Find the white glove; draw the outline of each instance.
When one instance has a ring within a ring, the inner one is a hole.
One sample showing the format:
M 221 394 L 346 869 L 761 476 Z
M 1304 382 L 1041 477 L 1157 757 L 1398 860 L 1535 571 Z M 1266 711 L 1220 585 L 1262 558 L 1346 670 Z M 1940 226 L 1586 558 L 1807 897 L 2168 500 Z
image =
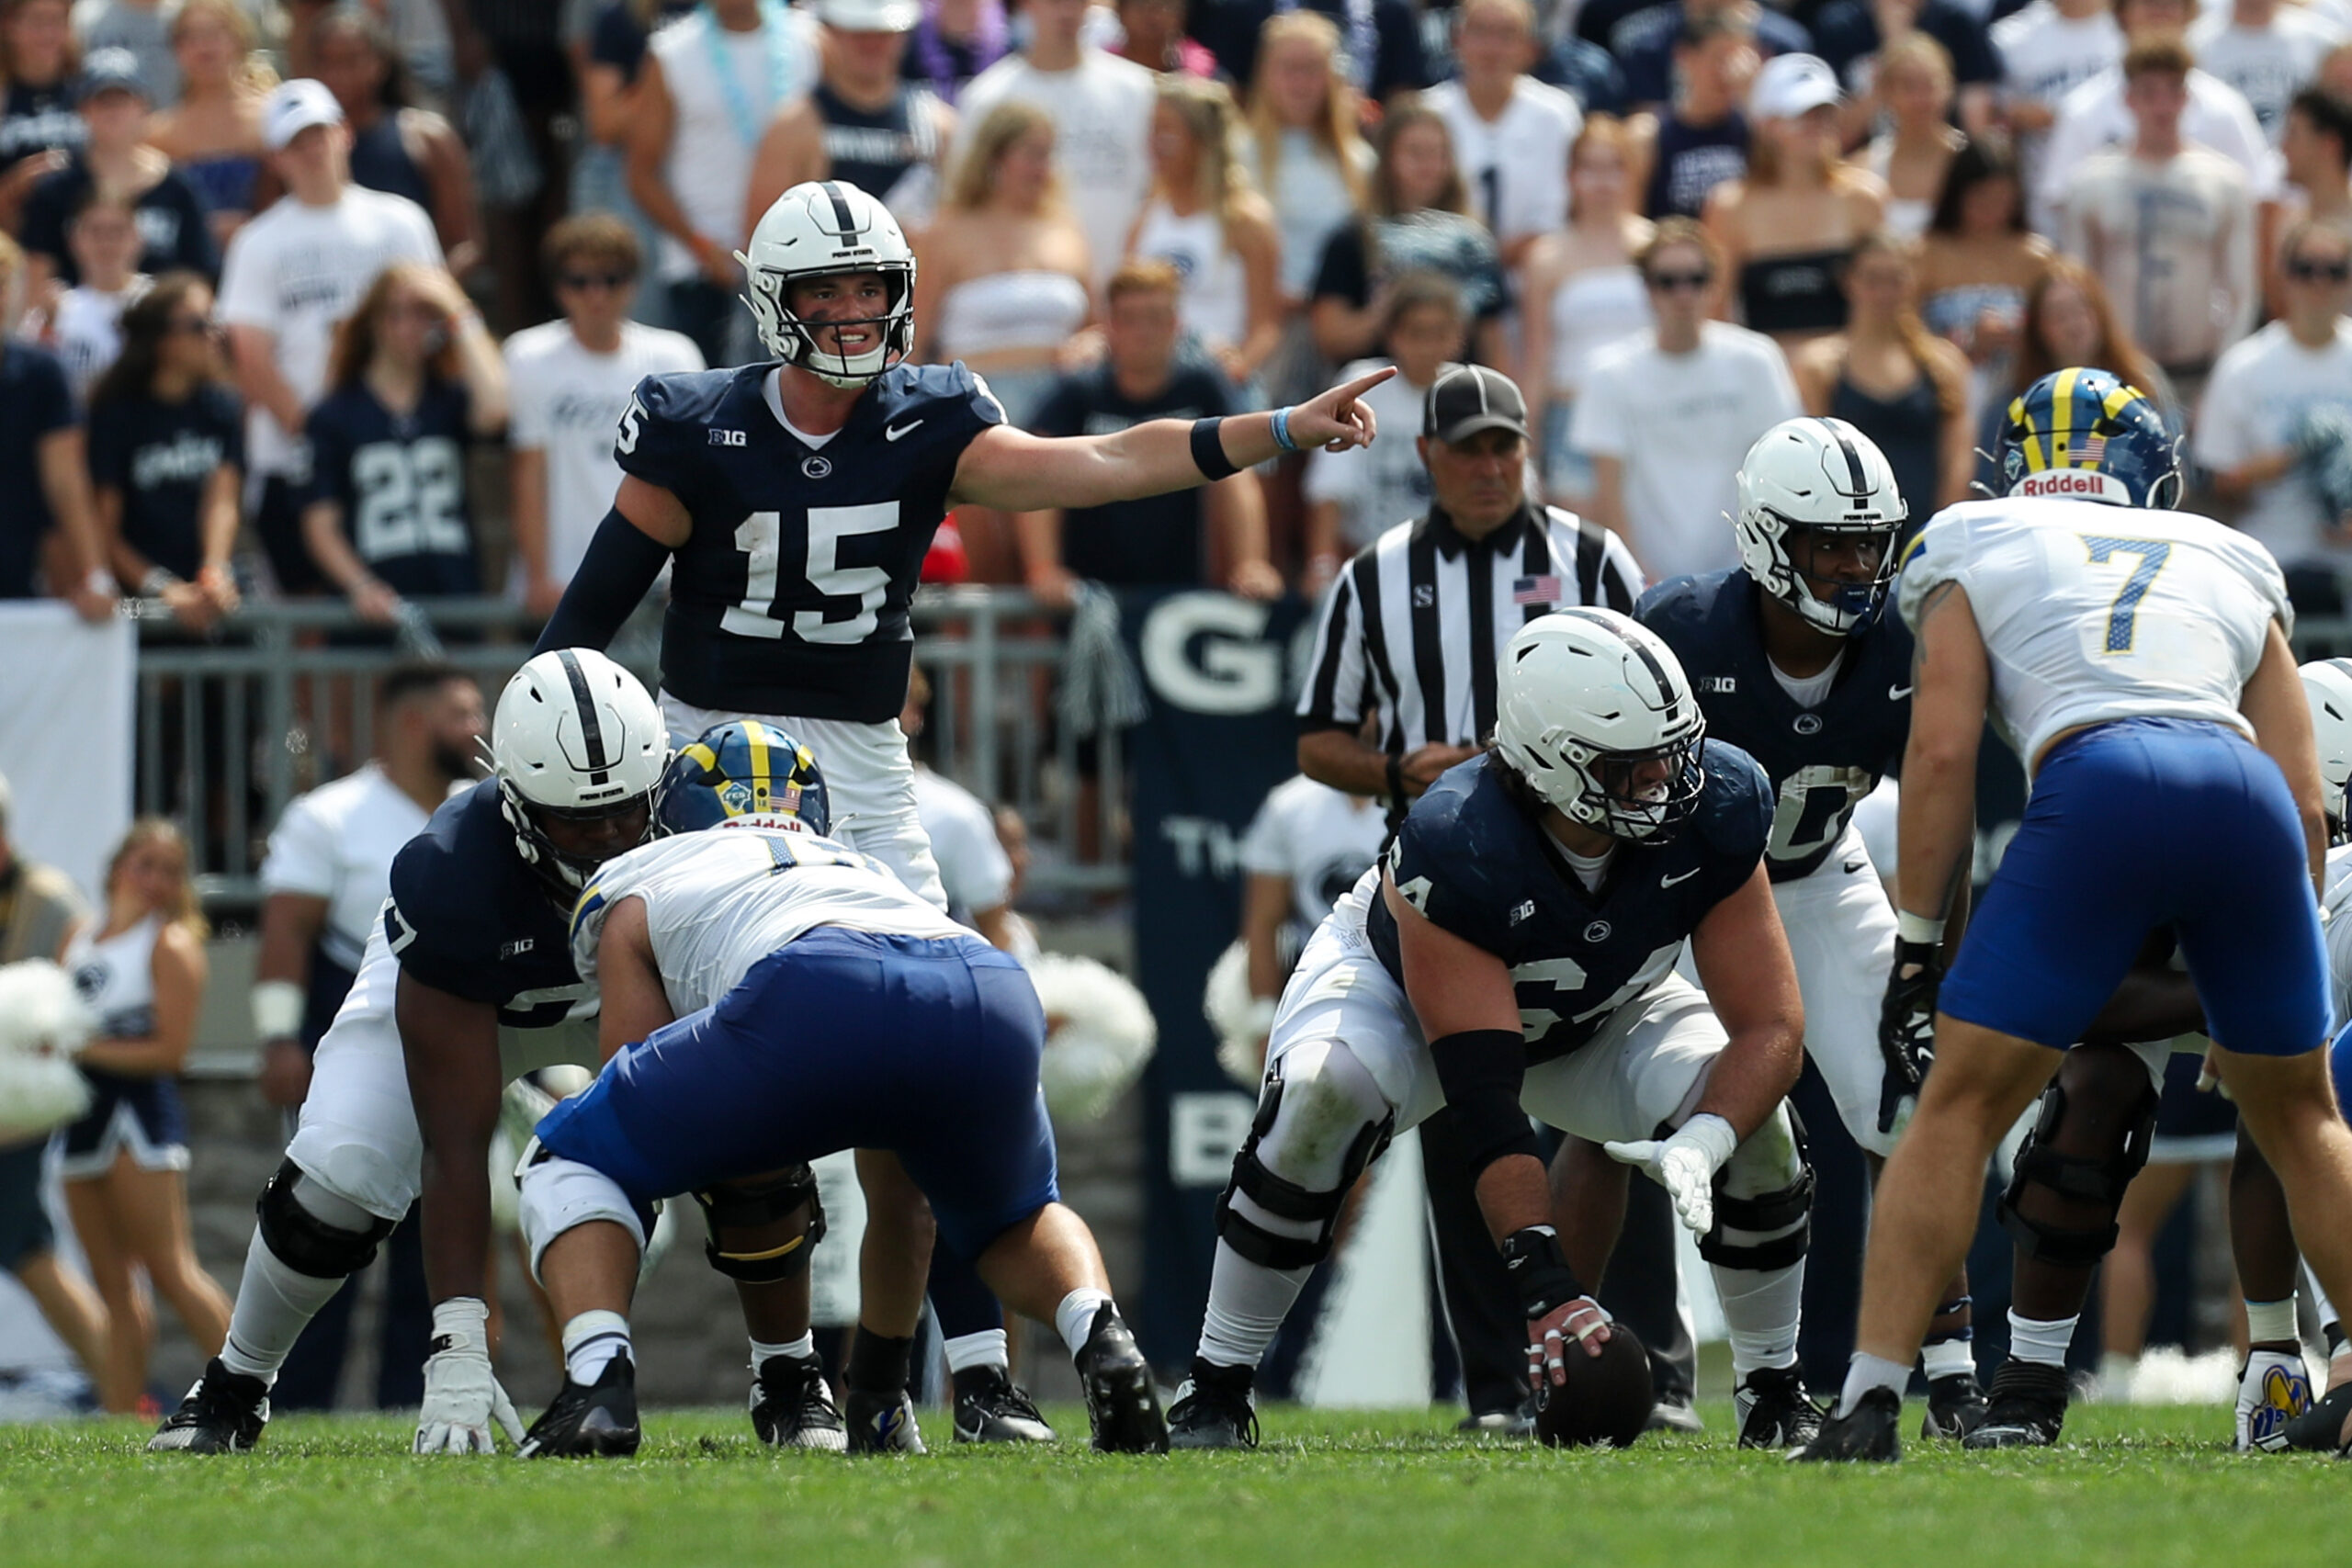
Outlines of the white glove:
M 415 1453 L 494 1453 L 492 1422 L 518 1447 L 526 1432 L 508 1396 L 496 1380 L 487 1351 L 487 1305 L 479 1298 L 458 1297 L 436 1303 L 433 1319 L 433 1353 L 425 1362 L 425 1385 L 414 1444 Z
M 1738 1139 L 1730 1123 L 1719 1115 L 1694 1115 L 1666 1139 L 1604 1143 L 1605 1153 L 1618 1161 L 1641 1168 L 1668 1191 L 1682 1224 L 1695 1235 L 1703 1236 L 1713 1228 L 1713 1184 L 1717 1172 L 1736 1149 Z

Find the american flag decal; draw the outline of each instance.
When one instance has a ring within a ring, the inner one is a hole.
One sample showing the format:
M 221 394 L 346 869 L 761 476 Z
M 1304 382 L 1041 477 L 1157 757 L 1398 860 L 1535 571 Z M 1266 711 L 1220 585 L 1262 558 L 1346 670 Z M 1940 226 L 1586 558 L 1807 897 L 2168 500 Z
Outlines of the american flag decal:
M 2075 446 L 2072 455 L 2073 461 L 2077 465 L 2087 465 L 2096 464 L 2103 460 L 2107 439 L 2102 434 L 2091 434 L 2082 437 Z
M 1519 605 L 1542 604 L 1549 605 L 1555 604 L 1562 599 L 1562 581 L 1556 574 L 1518 579 L 1512 583 L 1512 604 Z

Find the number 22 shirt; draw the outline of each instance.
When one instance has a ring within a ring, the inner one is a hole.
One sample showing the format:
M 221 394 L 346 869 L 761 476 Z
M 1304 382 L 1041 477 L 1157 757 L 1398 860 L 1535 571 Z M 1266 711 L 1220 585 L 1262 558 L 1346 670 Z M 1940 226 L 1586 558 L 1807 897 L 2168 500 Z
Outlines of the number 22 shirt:
M 387 409 L 364 381 L 334 390 L 312 411 L 307 424 L 313 462 L 310 502 L 331 502 L 340 508 L 342 530 L 370 571 L 401 596 L 467 595 L 481 592 L 481 578 L 465 487 L 465 446 L 469 438 L 468 393 L 461 383 L 428 377 L 416 408 L 403 415 Z

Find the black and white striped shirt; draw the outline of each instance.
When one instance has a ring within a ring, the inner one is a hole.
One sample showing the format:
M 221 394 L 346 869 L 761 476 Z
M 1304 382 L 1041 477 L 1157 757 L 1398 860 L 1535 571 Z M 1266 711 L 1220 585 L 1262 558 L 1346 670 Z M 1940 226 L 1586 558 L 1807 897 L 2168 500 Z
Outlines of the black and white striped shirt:
M 1324 606 L 1305 689 L 1297 705 L 1303 731 L 1357 728 L 1367 713 L 1381 713 L 1381 748 L 1391 756 L 1404 756 L 1429 743 L 1478 746 L 1496 722 L 1496 665 L 1508 641 L 1525 623 L 1556 609 L 1595 604 L 1630 613 L 1645 584 L 1641 570 L 1622 538 L 1575 513 L 1530 503 L 1518 517 L 1479 540 L 1467 540 L 1440 510 L 1389 529 L 1352 558 L 1335 581 Z

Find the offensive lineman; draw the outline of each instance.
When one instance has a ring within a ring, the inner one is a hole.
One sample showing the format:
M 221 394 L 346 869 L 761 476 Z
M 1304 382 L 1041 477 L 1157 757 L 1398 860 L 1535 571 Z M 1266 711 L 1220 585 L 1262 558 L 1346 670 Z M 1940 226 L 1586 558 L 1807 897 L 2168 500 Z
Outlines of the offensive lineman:
M 633 1453 L 639 1439 L 626 1314 L 646 1236 L 650 1200 L 728 1184 L 744 1193 L 781 1166 L 807 1176 L 807 1161 L 848 1145 L 895 1152 L 930 1201 L 942 1240 L 1014 1307 L 1057 1325 L 1073 1355 L 1101 1451 L 1164 1452 L 1168 1443 L 1149 1369 L 1117 1312 L 1091 1233 L 1057 1198 L 1054 1141 L 1038 1079 L 1045 1017 L 1019 961 L 989 945 L 910 890 L 881 863 L 830 839 L 825 782 L 808 750 L 754 720 L 717 727 L 679 753 L 659 794 L 658 840 L 600 869 L 571 915 L 571 948 L 581 973 L 601 981 L 606 1072 L 539 1123 L 540 1153 L 527 1159 L 520 1210 L 534 1264 L 566 1329 L 567 1384 L 520 1449 L 525 1457 Z M 759 1250 L 794 1254 L 808 1235 L 787 1201 L 742 1216 Z
M 1587 1287 L 1604 1269 L 1623 1208 L 1553 1201 L 1527 1116 L 1600 1143 L 1664 1184 L 1715 1271 L 1742 1390 L 1743 1444 L 1777 1447 L 1804 1439 L 1819 1418 L 1794 1375 L 1795 1344 L 1813 1177 L 1781 1100 L 1800 1070 L 1803 1026 L 1797 985 L 1762 863 L 1773 810 L 1764 773 L 1741 751 L 1703 739 L 1705 724 L 1673 652 L 1626 615 L 1583 607 L 1538 617 L 1511 637 L 1499 662 L 1494 750 L 1444 773 L 1410 811 L 1387 855 L 1351 889 L 1312 938 L 1274 1019 L 1260 1108 L 1222 1203 L 1211 1294 L 1189 1384 L 1170 1414 L 1171 1444 L 1191 1449 L 1255 1446 L 1254 1369 L 1329 1241 L 1347 1191 L 1393 1134 L 1448 1103 L 1462 1116 L 1478 1201 L 1526 1308 L 1531 1381 L 1564 1382 L 1568 1341 L 1596 1356 L 1610 1329 Z M 1705 992 L 1672 973 L 1687 938 Z
M 1087 508 L 1206 484 L 1285 451 L 1365 446 L 1376 423 L 1357 396 L 1395 373 L 1382 368 L 1296 408 L 1196 422 L 1155 421 L 1108 435 L 1046 440 L 1010 427 L 984 380 L 962 366 L 912 365 L 914 260 L 895 220 L 877 200 L 847 181 L 795 185 L 769 208 L 740 257 L 761 339 L 776 361 L 733 369 L 647 378 L 622 416 L 615 453 L 625 478 L 537 648 L 605 647 L 674 558 L 662 649 L 663 717 L 682 739 L 731 718 L 757 718 L 794 736 L 824 758 L 842 836 L 944 910 L 946 897 L 916 809 L 912 769 L 897 719 L 908 684 L 911 643 L 908 609 L 931 538 L 948 508 L 967 503 L 1016 511 Z M 1002 1367 L 1001 1325 L 976 1286 L 947 1274 L 933 1294 L 955 1364 Z M 886 1159 L 861 1156 L 876 1247 L 919 1228 L 919 1201 Z M 902 1382 L 909 1339 L 868 1338 L 852 1383 Z M 958 1411 L 958 1433 L 1015 1434 L 1009 1394 L 976 1390 L 995 1406 Z M 869 1304 L 910 1335 L 921 1292 L 912 1300 Z M 870 1401 L 853 1398 L 854 1427 Z
M 2255 1142 L 2279 1175 L 2314 1273 L 2337 1300 L 2352 1289 L 2352 1138 L 2328 1086 L 2329 987 L 2315 894 L 2325 840 L 2310 716 L 2287 639 L 2293 611 L 2269 553 L 2218 523 L 2165 509 L 2180 487 L 2175 442 L 2147 397 L 2104 371 L 2071 367 L 2042 378 L 2011 405 L 2002 450 L 2009 497 L 1949 507 L 1915 540 L 1900 574 L 1899 603 L 1918 640 L 1913 725 L 1905 758 L 1898 885 L 1902 942 L 1885 1002 L 1887 1044 L 1925 1075 L 1917 1109 L 1877 1189 L 1855 1356 L 1836 1411 L 1802 1460 L 1896 1460 L 1901 1393 L 1941 1282 L 1963 1255 L 1976 1221 L 1978 1175 L 1996 1142 L 2047 1084 L 2054 1063 L 2114 993 L 2153 927 L 2170 922 L 2209 1019 L 2212 1063 Z M 1946 979 L 1929 958 L 1969 851 L 1976 746 L 1988 714 L 2012 740 L 2033 779 L 2030 805 Z
M 1843 420 L 1799 417 L 1778 423 L 1752 445 L 1737 475 L 1736 538 L 1743 566 L 1706 576 L 1677 578 L 1648 592 L 1634 615 L 1673 649 L 1691 681 L 1714 737 L 1746 750 L 1771 778 L 1776 806 L 1765 862 L 1804 998 L 1807 1052 L 1819 1067 L 1846 1125 L 1874 1172 L 1894 1146 L 1901 1097 L 1889 1095 L 1878 1043 L 1878 988 L 1894 958 L 1895 916 L 1851 818 L 1855 807 L 1900 761 L 1910 721 L 1912 637 L 1898 620 L 1883 613 L 1905 506 L 1885 457 L 1871 438 Z M 1921 1358 L 1930 1388 L 1923 1437 L 1962 1438 L 1983 1418 L 1987 1404 L 1975 1376 L 1964 1271 L 1946 1292 Z

